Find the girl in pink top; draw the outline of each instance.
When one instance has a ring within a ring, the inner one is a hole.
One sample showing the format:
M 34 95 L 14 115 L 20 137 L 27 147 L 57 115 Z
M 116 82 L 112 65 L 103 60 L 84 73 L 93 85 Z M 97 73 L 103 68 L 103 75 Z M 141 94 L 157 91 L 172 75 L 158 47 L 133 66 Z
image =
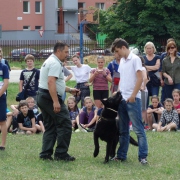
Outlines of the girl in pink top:
M 105 63 L 105 60 L 103 56 L 98 56 L 97 59 L 97 68 L 92 70 L 90 73 L 90 77 L 89 82 L 93 84 L 93 94 L 95 105 L 97 108 L 101 108 L 101 99 L 108 98 L 109 93 L 108 82 L 112 82 L 111 74 L 110 73 L 109 69 L 108 69 L 104 67 Z
M 173 103 L 174 109 L 176 109 L 178 113 L 179 118 L 180 120 L 180 90 L 178 89 L 174 89 L 172 93 L 173 99 Z M 180 122 L 179 120 L 178 129 L 180 128 Z

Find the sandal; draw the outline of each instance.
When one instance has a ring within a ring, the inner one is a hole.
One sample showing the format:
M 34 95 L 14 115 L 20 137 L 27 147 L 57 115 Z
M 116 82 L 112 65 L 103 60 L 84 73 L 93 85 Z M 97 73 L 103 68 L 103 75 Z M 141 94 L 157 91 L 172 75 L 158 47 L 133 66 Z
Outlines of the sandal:
M 5 150 L 5 147 L 0 146 L 0 150 L 3 150 L 1 151 Z

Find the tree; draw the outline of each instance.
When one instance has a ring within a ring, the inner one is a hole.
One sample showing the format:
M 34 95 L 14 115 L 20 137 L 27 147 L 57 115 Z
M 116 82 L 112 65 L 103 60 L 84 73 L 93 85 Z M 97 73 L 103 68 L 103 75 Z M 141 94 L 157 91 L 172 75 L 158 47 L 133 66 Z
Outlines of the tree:
M 170 37 L 175 38 L 177 43 L 180 45 L 180 41 L 178 37 L 180 33 L 180 20 L 179 16 L 180 8 L 180 4 L 175 1 L 177 0 L 118 0 L 117 5 L 114 5 L 106 11 L 100 11 L 100 19 L 99 30 L 103 33 L 107 34 L 109 39 L 113 41 L 116 37 L 121 37 L 125 39 L 130 43 L 134 43 L 140 45 L 144 45 L 148 41 L 156 42 L 159 39 L 166 39 Z

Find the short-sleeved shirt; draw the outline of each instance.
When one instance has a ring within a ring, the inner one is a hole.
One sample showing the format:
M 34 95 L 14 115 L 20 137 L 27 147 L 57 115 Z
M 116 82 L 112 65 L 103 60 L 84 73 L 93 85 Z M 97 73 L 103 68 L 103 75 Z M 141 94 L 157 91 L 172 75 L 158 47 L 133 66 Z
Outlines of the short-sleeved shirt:
M 9 73 L 7 65 L 0 63 L 0 90 L 4 84 L 4 79 L 9 79 Z
M 66 77 L 70 75 L 71 74 L 69 70 L 65 67 L 63 65 L 64 76 L 66 76 Z
M 88 82 L 89 78 L 89 74 L 91 70 L 91 67 L 88 65 L 82 64 L 82 66 L 80 67 L 75 66 L 71 66 L 71 70 L 72 70 L 75 76 L 76 82 L 79 83 Z
M 89 115 L 87 111 L 87 107 L 83 107 L 82 109 L 84 113 L 85 112 L 88 117 Z M 96 108 L 93 104 L 91 112 L 93 112 L 97 109 Z
M 142 64 L 141 60 L 138 56 L 131 52 L 130 53 L 127 58 L 128 59 L 122 58 L 121 59 L 120 64 L 118 70 L 118 71 L 120 74 L 120 79 L 121 79 L 119 84 L 119 88 L 122 93 L 123 98 L 126 100 L 130 97 L 134 90 L 135 85 L 137 80 L 136 75 L 137 71 L 142 71 Z M 141 95 L 140 91 L 139 91 L 136 96 L 137 98 L 141 99 Z
M 42 113 L 39 113 L 36 118 L 36 122 L 34 123 L 39 124 L 39 121 L 42 121 L 43 123 L 43 118 Z
M 145 65 L 148 66 L 155 66 L 158 59 L 160 59 L 160 56 L 159 55 L 155 55 L 153 59 L 149 61 L 146 56 L 143 56 L 143 57 L 145 61 Z M 151 78 L 151 74 L 152 75 L 158 71 L 156 70 L 154 71 L 149 71 L 149 75 Z
M 103 110 L 103 108 L 99 108 L 97 112 L 97 115 L 100 116 L 101 116 L 101 114 Z
M 154 112 L 153 113 L 154 117 L 156 121 L 157 123 L 158 121 L 158 114 Z M 159 108 L 164 106 L 160 103 L 157 104 L 159 105 L 155 108 Z M 148 108 L 155 109 L 153 106 L 154 105 L 149 105 Z
M 32 110 L 28 110 L 28 112 L 26 116 L 24 116 L 22 112 L 19 113 L 17 117 L 17 121 L 18 123 L 22 123 L 23 126 L 29 128 L 33 127 L 32 126 L 32 120 L 31 122 L 32 118 L 35 118 L 34 114 Z
M 40 72 L 39 70 L 34 68 L 34 69 L 30 70 L 25 69 L 21 72 L 20 76 L 20 80 L 24 81 L 23 82 L 23 88 L 25 87 L 29 80 L 31 76 L 34 71 L 35 70 L 35 72 L 32 78 L 30 84 L 29 82 L 29 86 L 26 89 L 27 96 L 36 96 L 36 91 L 38 90 L 39 76 Z
M 9 71 L 11 71 L 11 69 L 7 60 L 2 58 L 1 61 L 3 64 L 7 65 Z
M 79 113 L 79 109 L 75 110 L 77 111 L 69 111 L 70 118 L 71 120 L 75 120 L 77 116 Z
M 39 113 L 39 111 L 37 105 L 33 105 L 35 106 L 30 110 L 33 110 L 34 115 L 35 115 L 36 118 L 37 116 Z
M 180 104 L 176 105 L 178 106 L 174 106 L 174 109 L 177 109 L 175 110 L 180 109 Z
M 39 86 L 40 88 L 48 90 L 48 78 L 49 76 L 56 77 L 56 90 L 58 94 L 58 95 L 63 96 L 63 95 L 65 91 L 65 82 L 64 78 L 63 65 L 61 61 L 60 61 L 56 55 L 52 54 L 43 64 L 40 71 L 40 75 Z
M 100 73 L 98 73 L 95 77 L 93 81 L 93 90 L 108 90 L 108 81 L 106 77 L 104 77 L 102 72 Z M 106 71 L 106 75 L 109 75 L 110 73 L 109 69 L 106 68 L 105 71 Z M 94 69 L 90 71 L 92 72 L 90 73 L 94 74 L 96 70 L 97 69 Z
M 160 119 L 160 123 L 161 121 L 163 125 L 170 124 L 168 123 L 174 122 L 178 127 L 179 121 L 179 119 L 177 111 L 175 110 L 167 111 L 166 109 L 164 110 L 163 111 Z
M 107 67 L 109 70 L 111 74 L 111 77 L 113 77 L 113 72 L 115 72 L 113 71 L 118 72 L 119 65 L 116 60 L 115 58 L 113 61 L 109 63 Z M 113 67 L 114 65 L 114 69 Z

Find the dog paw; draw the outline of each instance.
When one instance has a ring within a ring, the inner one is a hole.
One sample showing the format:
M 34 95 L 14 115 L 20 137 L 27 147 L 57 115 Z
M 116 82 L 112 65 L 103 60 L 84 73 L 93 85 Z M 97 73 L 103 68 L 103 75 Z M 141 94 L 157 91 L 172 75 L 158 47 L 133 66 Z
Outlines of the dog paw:
M 95 150 L 93 155 L 95 156 L 93 157 L 97 157 L 98 153 L 99 155 L 99 150 Z
M 109 162 L 109 160 L 105 159 L 105 161 L 103 163 L 105 164 Z

